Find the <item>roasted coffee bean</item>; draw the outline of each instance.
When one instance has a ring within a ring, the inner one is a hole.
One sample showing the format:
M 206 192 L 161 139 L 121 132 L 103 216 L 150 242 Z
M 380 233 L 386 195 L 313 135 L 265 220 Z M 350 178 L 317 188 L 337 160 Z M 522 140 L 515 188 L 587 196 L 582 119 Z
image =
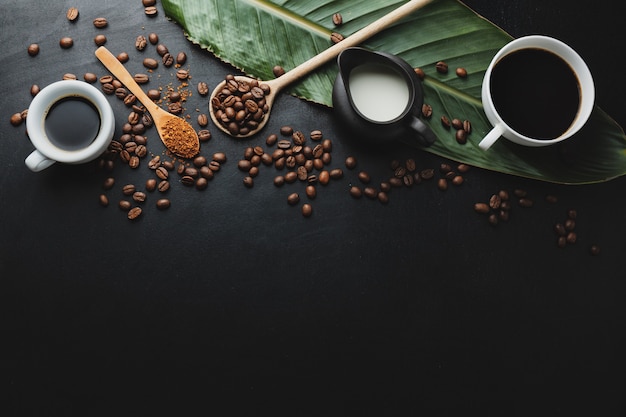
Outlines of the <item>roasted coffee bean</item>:
M 376 188 L 369 186 L 364 188 L 363 193 L 366 197 L 372 199 L 376 199 L 378 195 L 378 191 Z
M 155 17 L 158 13 L 158 9 L 154 6 L 149 6 L 151 7 L 145 7 L 144 12 L 146 16 L 151 17 Z
M 272 69 L 273 75 L 277 78 L 285 74 L 286 71 L 285 70 L 282 66 L 278 65 L 275 65 Z
M 145 58 L 143 61 L 143 66 L 149 69 L 155 69 L 158 67 L 158 63 L 155 59 L 151 58 Z
M 176 73 L 177 80 L 178 79 L 182 81 L 187 79 L 189 75 L 188 71 L 183 69 L 179 69 Z
M 208 125 L 208 116 L 205 114 L 199 114 L 197 117 L 197 122 L 199 126 L 204 127 Z
M 431 118 L 433 113 L 433 109 L 431 105 L 425 103 L 425 104 L 422 105 L 422 113 L 423 117 L 427 119 Z
M 157 184 L 157 180 L 153 178 L 149 178 L 151 179 L 146 180 L 146 186 L 145 184 L 146 191 L 147 191 L 151 192 L 156 190 Z
M 390 192 L 392 188 L 391 183 L 388 182 L 388 181 L 385 181 L 381 182 L 379 187 L 381 191 L 386 193 Z
M 546 201 L 547 202 L 551 204 L 556 204 L 558 202 L 558 198 L 556 196 L 552 195 L 546 195 L 545 199 Z
M 416 169 L 416 163 L 414 159 L 407 159 L 405 163 L 405 167 L 408 172 L 414 172 Z
M 208 182 L 206 178 L 204 177 L 200 177 L 195 180 L 195 186 L 197 190 L 203 190 L 207 188 L 208 184 Z
M 437 183 L 437 188 L 442 191 L 446 191 L 448 188 L 448 181 L 444 178 L 440 178 Z
M 135 220 L 140 217 L 142 213 L 142 209 L 139 207 L 132 207 L 128 212 L 127 216 L 129 220 Z
M 118 204 L 118 206 L 121 210 L 125 211 L 129 211 L 131 209 L 132 205 L 129 201 L 125 200 L 120 200 Z
M 298 176 L 297 172 L 293 171 L 288 171 L 284 176 L 285 182 L 290 184 L 295 182 L 298 178 Z
M 334 13 L 332 17 L 332 21 L 335 26 L 340 26 L 343 22 L 342 14 L 340 13 Z
M 103 183 L 102 187 L 104 188 L 102 189 L 108 190 L 112 189 L 115 183 L 115 179 L 112 177 L 108 177 Z
M 79 10 L 75 7 L 71 7 L 67 10 L 66 14 L 66 18 L 71 22 L 73 22 L 77 20 L 79 16 Z
M 470 166 L 466 164 L 459 164 L 457 167 L 457 171 L 463 174 L 463 173 L 467 173 L 470 169 Z
M 569 219 L 576 219 L 577 217 L 577 211 L 573 209 L 569 209 L 567 215 Z
M 158 178 L 162 179 L 160 180 L 165 180 L 169 178 L 169 173 L 167 169 L 163 166 L 160 166 L 156 168 L 155 172 Z
M 108 24 L 108 22 L 106 18 L 102 17 L 98 17 L 93 20 L 93 25 L 97 28 L 105 28 Z
M 463 123 L 460 119 L 456 118 L 453 118 L 451 122 L 452 127 L 457 130 L 462 129 L 463 129 Z
M 76 80 L 77 78 L 78 77 L 74 74 L 70 73 L 65 73 L 62 78 L 64 80 Z
M 329 171 L 325 170 L 323 170 L 319 173 L 318 178 L 318 180 L 321 185 L 326 185 L 329 183 L 330 179 L 330 175 Z
M 464 68 L 460 67 L 458 68 L 457 68 L 455 72 L 458 77 L 462 78 L 466 78 L 467 76 L 467 70 Z
M 209 92 L 209 88 L 206 82 L 199 82 L 197 86 L 197 90 L 200 95 L 202 96 L 206 96 Z
M 576 233 L 572 231 L 573 232 L 569 232 L 566 237 L 566 240 L 568 244 L 572 244 L 576 243 L 577 239 L 577 237 Z
M 101 206 L 106 207 L 109 205 L 109 201 L 107 196 L 104 194 L 100 194 L 99 198 L 99 202 Z
M 169 53 L 165 53 L 162 57 L 162 62 L 164 66 L 169 68 L 170 67 L 173 65 L 174 65 L 174 57 Z
M 175 168 L 174 162 L 169 160 L 167 161 L 162 161 L 162 164 L 161 164 L 165 169 L 169 171 L 173 171 Z
M 533 206 L 533 202 L 531 199 L 527 198 L 520 198 L 518 202 L 521 207 L 528 208 Z
M 66 49 L 71 48 L 73 45 L 73 39 L 70 37 L 64 37 L 60 39 L 59 44 L 61 48 Z
M 156 0 L 142 0 L 142 3 L 144 7 L 148 7 L 155 6 L 156 4 Z
M 156 101 L 160 99 L 161 98 L 161 94 L 159 90 L 155 89 L 152 89 L 148 90 L 147 94 L 150 99 Z
M 356 158 L 352 156 L 348 156 L 345 161 L 345 164 L 348 169 L 352 169 L 356 167 L 357 163 L 357 162 Z
M 386 192 L 382 191 L 380 191 L 379 193 L 378 191 L 377 197 L 378 201 L 382 204 L 388 204 L 389 200 L 388 194 Z
M 446 62 L 444 61 L 438 61 L 435 65 L 435 67 L 436 71 L 442 74 L 446 74 L 448 71 L 448 66 Z
M 360 198 L 362 195 L 362 191 L 360 187 L 356 186 L 352 186 L 349 190 L 350 194 L 353 198 Z
M 422 179 L 428 180 L 432 179 L 434 176 L 434 169 L 430 168 L 429 169 L 425 169 L 420 172 L 420 175 Z
M 106 36 L 101 34 L 98 35 L 94 37 L 94 43 L 98 46 L 102 46 L 106 44 L 107 40 Z
M 447 129 L 449 129 L 451 125 L 451 123 L 448 117 L 444 115 L 440 118 L 442 125 L 443 126 Z
M 137 202 L 145 202 L 145 201 L 147 197 L 145 193 L 138 191 L 136 191 L 132 196 L 133 200 Z
M 311 199 L 315 199 L 317 195 L 317 191 L 314 185 L 309 185 L 305 188 L 305 192 L 308 198 Z
M 306 143 L 306 138 L 304 134 L 300 131 L 295 131 L 292 135 L 292 140 L 295 145 L 304 145 L 305 141 Z
M 335 32 L 332 32 L 330 38 L 331 42 L 334 44 L 336 44 L 344 40 L 344 36 L 339 33 Z
M 23 119 L 21 115 L 21 113 L 15 113 L 10 117 L 10 121 L 13 126 L 18 126 L 23 123 Z
M 405 176 L 407 171 L 405 167 L 401 166 L 399 166 L 395 169 L 394 174 L 394 176 L 398 178 L 401 178 Z
M 34 57 L 35 56 L 39 53 L 40 49 L 39 45 L 35 43 L 28 45 L 27 51 L 29 55 Z
M 294 131 L 292 127 L 290 126 L 283 126 L 281 127 L 280 128 L 280 134 L 284 136 L 289 136 L 293 135 Z
M 475 203 L 474 206 L 474 210 L 478 213 L 482 214 L 486 214 L 490 212 L 490 207 L 488 204 L 484 203 Z
M 305 166 L 299 166 L 296 171 L 298 176 L 298 179 L 301 181 L 306 181 L 308 177 L 308 172 Z
M 333 169 L 329 172 L 330 179 L 339 179 L 343 177 L 343 172 L 341 169 L 337 168 Z
M 408 175 L 404 175 L 401 179 L 403 183 L 406 187 L 412 187 L 414 184 L 414 179 L 413 175 L 412 175 L 406 174 Z
M 489 205 L 492 209 L 496 210 L 500 208 L 502 201 L 501 197 L 499 195 L 495 194 L 493 195 L 492 195 L 489 201 Z
M 591 255 L 592 255 L 596 256 L 600 254 L 600 247 L 597 245 L 591 245 L 589 250 Z
M 211 139 L 212 136 L 209 130 L 203 129 L 205 130 L 200 130 L 198 133 L 198 137 L 201 142 L 205 142 Z
M 562 223 L 558 223 L 554 226 L 554 230 L 558 237 L 559 236 L 566 236 L 567 232 L 564 225 Z
M 319 141 L 323 139 L 323 133 L 319 130 L 313 130 L 310 134 L 310 136 L 311 140 L 315 141 Z
M 158 199 L 156 203 L 156 205 L 157 209 L 162 210 L 168 209 L 171 205 L 171 203 L 169 199 L 164 199 L 166 198 L 162 199 Z
M 140 73 L 133 75 L 134 80 L 139 84 L 144 84 L 148 82 L 149 80 L 149 78 L 147 74 Z
M 193 186 L 195 183 L 195 179 L 192 177 L 187 175 L 183 175 L 180 180 L 181 184 L 182 184 L 186 186 Z
M 133 194 L 136 190 L 136 189 L 135 185 L 131 184 L 128 184 L 123 186 L 122 191 L 123 194 L 129 196 Z
M 220 170 L 221 166 L 220 162 L 219 162 L 216 160 L 212 160 L 208 165 L 208 166 L 212 171 L 216 172 Z
M 463 184 L 464 182 L 464 177 L 463 177 L 459 175 L 455 175 L 452 179 L 451 181 L 453 185 L 458 186 Z
M 575 220 L 569 218 L 565 220 L 564 225 L 565 230 L 569 231 L 573 231 L 574 230 L 576 225 Z
M 300 198 L 298 194 L 297 193 L 293 193 L 289 195 L 287 199 L 288 204 L 292 205 L 296 205 L 300 200 Z
M 312 215 L 312 207 L 310 204 L 306 203 L 302 205 L 301 211 L 303 216 L 308 218 L 309 217 Z
M 463 129 L 466 133 L 467 135 L 471 134 L 472 130 L 471 122 L 468 120 L 464 120 L 463 123 Z
M 163 180 L 159 182 L 157 187 L 158 191 L 163 193 L 164 192 L 168 191 L 170 188 L 170 184 L 168 180 Z
M 527 196 L 527 191 L 522 189 L 515 189 L 513 192 L 516 197 L 522 198 Z
M 148 37 L 148 39 L 151 44 L 156 45 L 158 42 L 159 38 L 157 34 L 155 33 L 150 33 Z
M 183 65 L 185 64 L 187 60 L 187 56 L 185 52 L 179 52 L 176 56 L 176 63 L 179 65 Z
M 135 169 L 139 167 L 140 163 L 140 160 L 138 156 L 136 155 L 132 155 L 129 160 L 128 163 L 128 164 L 131 169 Z
M 129 58 L 129 57 L 128 53 L 124 52 L 122 52 L 117 55 L 117 60 L 122 63 L 124 63 L 128 62 Z
M 461 144 L 465 144 L 467 141 L 467 134 L 465 130 L 461 129 L 460 129 L 456 131 L 456 135 L 455 136 L 457 143 Z
M 422 69 L 418 67 L 419 68 L 414 68 L 414 71 L 420 80 L 423 80 L 425 78 L 425 74 L 423 70 Z
M 225 153 L 221 152 L 217 152 L 212 155 L 212 160 L 220 164 L 222 164 L 226 162 L 227 161 L 227 157 Z
M 164 45 L 163 44 L 159 44 L 158 46 L 157 44 L 156 50 L 159 56 L 163 57 L 165 54 L 169 52 L 168 48 Z
M 358 173 L 358 177 L 360 181 L 364 184 L 369 184 L 371 180 L 371 179 L 370 175 L 366 172 L 364 171 L 362 171 Z
M 86 72 L 83 77 L 84 81 L 91 84 L 95 83 L 98 79 L 97 75 L 93 73 L 89 72 Z

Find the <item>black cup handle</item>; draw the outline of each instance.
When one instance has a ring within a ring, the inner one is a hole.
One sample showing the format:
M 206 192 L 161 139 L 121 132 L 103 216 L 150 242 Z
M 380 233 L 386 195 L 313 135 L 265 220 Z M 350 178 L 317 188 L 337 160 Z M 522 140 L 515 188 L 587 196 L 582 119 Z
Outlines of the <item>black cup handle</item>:
M 412 145 L 430 146 L 436 141 L 437 137 L 430 128 L 430 127 L 417 117 L 413 116 L 410 120 L 409 127 L 418 134 L 410 138 L 406 138 L 404 141 Z

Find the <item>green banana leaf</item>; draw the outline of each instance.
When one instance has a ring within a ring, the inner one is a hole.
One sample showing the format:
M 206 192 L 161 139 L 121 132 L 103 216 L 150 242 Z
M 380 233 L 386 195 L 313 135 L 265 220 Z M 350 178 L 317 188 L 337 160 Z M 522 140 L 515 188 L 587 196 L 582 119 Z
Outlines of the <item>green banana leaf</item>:
M 491 127 L 484 113 L 480 98 L 484 73 L 495 53 L 513 38 L 456 0 L 436 0 L 401 21 L 369 39 L 361 47 L 397 54 L 413 66 L 422 68 L 426 74 L 424 81 L 424 101 L 433 107 L 433 116 L 428 122 L 438 138 L 437 143 L 423 150 L 457 161 L 500 172 L 557 183 L 581 184 L 605 181 L 626 174 L 626 137 L 621 127 L 599 108 L 595 108 L 587 125 L 571 139 L 560 144 L 541 148 L 524 147 L 502 139 L 485 152 L 477 145 Z M 398 0 L 162 0 L 166 15 L 182 26 L 188 39 L 251 76 L 266 80 L 273 79 L 272 67 L 279 64 L 288 71 L 331 46 L 330 36 L 333 31 L 348 36 L 406 2 Z M 332 87 L 337 74 L 336 64 L 333 60 L 288 89 L 288 93 L 327 106 L 332 106 Z M 441 115 L 472 121 L 472 131 L 465 145 L 458 144 L 453 130 L 446 129 L 440 122 Z M 451 69 L 447 75 L 439 74 L 434 68 L 436 61 L 445 60 Z M 344 23 L 336 28 L 331 20 L 334 13 L 342 13 Z M 457 77 L 454 70 L 457 66 L 465 68 L 469 75 L 465 78 Z

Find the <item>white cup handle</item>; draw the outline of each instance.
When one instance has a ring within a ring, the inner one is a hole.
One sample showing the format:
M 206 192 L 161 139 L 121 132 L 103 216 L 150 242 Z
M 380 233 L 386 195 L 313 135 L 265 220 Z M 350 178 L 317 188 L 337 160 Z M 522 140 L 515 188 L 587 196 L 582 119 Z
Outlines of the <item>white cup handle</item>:
M 35 150 L 25 159 L 25 163 L 30 170 L 34 172 L 38 172 L 43 170 L 54 164 L 56 161 L 50 159 L 46 157 L 41 153 L 37 150 Z
M 486 150 L 490 148 L 503 134 L 504 130 L 500 124 L 496 124 L 490 132 L 483 138 L 479 144 L 479 146 L 482 150 Z

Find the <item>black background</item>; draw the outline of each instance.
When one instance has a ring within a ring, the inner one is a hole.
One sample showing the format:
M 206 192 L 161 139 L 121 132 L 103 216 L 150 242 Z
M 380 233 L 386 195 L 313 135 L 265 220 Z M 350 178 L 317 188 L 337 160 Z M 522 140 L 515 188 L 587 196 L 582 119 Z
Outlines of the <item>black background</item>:
M 124 183 L 143 184 L 151 175 L 145 162 L 135 171 L 118 164 L 112 174 L 99 170 L 95 163 L 76 166 L 57 164 L 41 173 L 31 173 L 22 162 L 33 149 L 22 127 L 11 127 L 8 117 L 30 105 L 30 84 L 48 85 L 66 73 L 107 73 L 93 55 L 95 34 L 105 33 L 109 49 L 131 53 L 130 72 L 141 72 L 141 54 L 133 49 L 136 35 L 156 32 L 171 51 L 186 51 L 193 79 L 214 85 L 233 70 L 185 40 L 181 28 L 165 19 L 159 4 L 159 17 L 147 19 L 140 2 L 79 2 L 80 19 L 72 25 L 64 17 L 70 2 L 21 1 L 1 4 L 0 163 L 0 411 L 5 416 L 205 415 L 424 416 L 471 415 L 492 416 L 626 415 L 624 239 L 624 178 L 589 186 L 561 186 L 473 169 L 462 186 L 442 193 L 432 183 L 391 192 L 389 205 L 349 198 L 347 186 L 356 180 L 356 170 L 320 189 L 309 220 L 285 202 L 290 191 L 304 192 L 297 184 L 278 189 L 272 184 L 273 168 L 262 169 L 253 189 L 246 189 L 236 165 L 246 146 L 262 144 L 265 133 L 247 142 L 231 140 L 212 127 L 213 139 L 202 146 L 202 155 L 225 151 L 229 160 L 204 192 L 174 184 L 169 194 L 173 206 L 163 213 L 155 209 L 156 194 L 149 194 L 142 219 L 131 223 L 116 206 Z M 618 2 L 597 2 L 580 9 L 565 1 L 469 1 L 465 3 L 514 36 L 548 33 L 572 45 L 588 62 L 597 83 L 597 104 L 624 127 L 626 116 L 621 100 L 626 87 L 619 65 L 623 37 Z M 333 167 L 342 167 L 346 155 L 354 155 L 377 182 L 387 178 L 391 159 L 415 158 L 420 168 L 437 167 L 444 159 L 401 146 L 387 149 L 359 147 L 340 134 L 330 110 L 285 95 L 277 101 L 266 134 L 288 124 L 304 132 L 320 129 L 333 139 Z M 510 222 L 493 229 L 471 207 L 501 189 L 525 188 L 536 203 L 531 209 L 514 208 Z M 565 249 L 556 248 L 552 227 L 571 208 L 578 210 L 578 243 Z M 103 180 L 111 174 L 116 180 L 108 209 L 97 204 Z M 188 101 L 188 113 L 206 109 L 206 100 L 196 95 Z M 128 110 L 112 96 L 119 131 Z M 150 83 L 164 85 L 175 81 L 163 67 Z M 105 15 L 111 24 L 101 33 L 92 26 L 91 19 Z M 57 40 L 66 35 L 76 39 L 72 50 L 60 50 Z M 34 59 L 25 54 L 28 44 L 40 43 L 42 52 Z M 148 133 L 154 154 L 161 150 L 154 130 Z M 600 256 L 588 255 L 591 243 L 601 246 Z M 559 196 L 556 205 L 544 202 L 547 193 Z M 152 45 L 142 55 L 157 56 Z

